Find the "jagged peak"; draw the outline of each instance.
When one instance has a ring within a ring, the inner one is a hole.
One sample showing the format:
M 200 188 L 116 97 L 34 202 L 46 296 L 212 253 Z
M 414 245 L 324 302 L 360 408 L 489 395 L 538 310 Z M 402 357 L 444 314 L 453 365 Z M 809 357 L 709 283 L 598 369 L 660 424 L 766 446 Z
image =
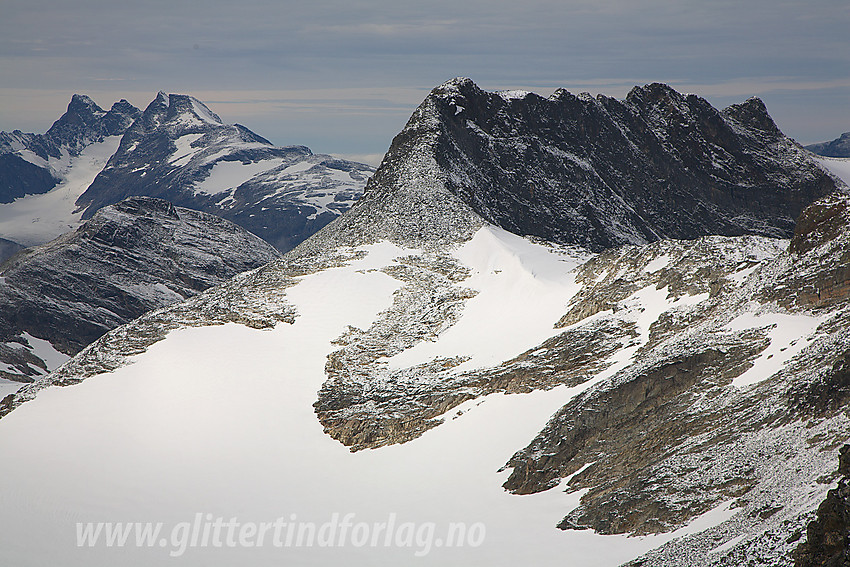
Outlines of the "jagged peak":
M 553 101 L 572 100 L 576 98 L 576 96 L 568 90 L 564 88 L 558 88 L 550 95 L 549 99 Z
M 668 84 L 659 82 L 655 82 L 640 86 L 636 86 L 630 90 L 626 97 L 626 102 L 633 103 L 647 102 L 652 103 L 663 102 L 678 102 L 683 101 L 686 97 Z
M 754 127 L 771 134 L 782 134 L 771 117 L 764 102 L 758 96 L 752 96 L 742 103 L 730 105 L 722 111 L 722 114 L 732 119 L 749 127 Z
M 450 100 L 461 99 L 471 96 L 479 95 L 484 92 L 470 79 L 465 77 L 456 77 L 434 88 L 430 93 L 429 98 L 433 97 Z
M 220 125 L 224 124 L 220 117 L 211 110 L 202 102 L 193 96 L 185 94 L 166 93 L 160 90 L 156 97 L 145 110 L 145 114 L 163 114 L 166 121 L 175 121 L 188 123 L 198 121 L 196 122 Z
M 99 140 L 105 135 L 103 120 L 107 113 L 88 96 L 81 94 L 73 94 L 66 111 L 51 127 L 44 136 L 59 146 L 66 146 L 72 153 L 76 153 L 91 142 Z
M 92 119 L 97 118 L 107 113 L 89 97 L 83 94 L 73 94 L 66 111 L 60 119 L 60 121 L 64 119 L 68 121 L 76 120 L 89 121 Z
M 76 108 L 89 108 L 95 111 L 103 112 L 103 109 L 92 99 L 88 95 L 77 93 L 73 94 L 68 106 L 69 111 Z
M 112 111 L 126 113 L 140 113 L 141 111 L 131 103 L 123 98 L 118 101 L 112 104 L 110 110 Z

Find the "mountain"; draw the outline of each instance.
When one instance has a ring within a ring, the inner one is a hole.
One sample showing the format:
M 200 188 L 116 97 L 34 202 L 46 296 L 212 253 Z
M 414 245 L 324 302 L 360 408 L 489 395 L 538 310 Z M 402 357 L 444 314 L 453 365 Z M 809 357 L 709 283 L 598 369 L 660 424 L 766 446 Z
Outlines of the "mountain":
M 290 249 L 350 207 L 360 196 L 366 180 L 375 169 L 366 165 L 314 154 L 304 146 L 277 147 L 241 125 L 227 125 L 200 101 L 188 95 L 166 94 L 161 92 L 123 136 L 120 146 L 104 168 L 77 201 L 77 205 L 84 208 L 83 218 L 90 218 L 100 207 L 117 202 L 129 196 L 143 195 L 166 199 L 177 205 L 209 212 L 230 220 L 264 239 L 283 251 Z
M 135 197 L 102 209 L 77 229 L 47 244 L 27 249 L 0 267 L 0 378 L 28 382 L 52 370 L 106 332 L 151 310 L 175 303 L 231 278 L 238 273 L 258 267 L 280 256 L 277 251 L 260 239 L 234 224 L 209 214 L 176 207 L 165 201 L 146 197 Z
M 74 214 L 74 200 L 81 194 L 117 147 L 120 136 L 142 112 L 124 100 L 114 103 L 109 111 L 105 111 L 86 95 L 74 94 L 64 114 L 43 134 L 24 133 L 18 130 L 9 133 L 0 131 L 0 235 L 25 245 L 42 244 L 75 226 L 79 220 L 79 214 Z
M 845 132 L 838 138 L 834 140 L 805 146 L 806 149 L 816 154 L 827 157 L 834 157 L 845 158 L 850 157 L 850 132 Z
M 797 216 L 808 203 L 833 191 L 836 185 L 802 149 L 778 130 L 759 98 L 719 111 L 696 95 L 682 95 L 665 85 L 653 84 L 633 89 L 624 101 L 602 96 L 574 95 L 559 89 L 549 99 L 525 92 L 486 93 L 468 79 L 456 79 L 434 90 L 417 110 L 393 146 L 404 153 L 407 141 L 427 139 L 446 187 L 487 220 L 518 234 L 585 246 L 596 251 L 624 244 L 642 244 L 664 238 L 692 239 L 705 234 L 790 237 Z
M 27 246 L 41 245 L 76 227 L 102 207 L 135 196 L 162 198 L 182 207 L 209 212 L 232 221 L 284 251 L 290 249 L 343 212 L 358 199 L 374 167 L 310 152 L 305 146 L 277 147 L 241 125 L 228 125 L 200 101 L 188 95 L 159 93 L 143 112 L 123 100 L 115 103 L 108 113 L 84 95 L 74 95 L 65 114 L 44 134 L 0 133 L 0 236 Z
M 638 88 L 621 104 L 617 121 L 601 121 L 615 102 L 557 93 L 549 99 L 521 93 L 484 93 L 468 80 L 454 80 L 435 89 L 413 114 L 355 206 L 278 260 L 108 332 L 51 374 L 4 398 L 0 412 L 0 451 L 4 456 L 4 513 L 0 518 L 0 544 L 9 559 L 75 565 L 148 565 L 168 557 L 182 564 L 332 564 L 529 565 L 790 565 L 820 502 L 839 479 L 834 462 L 850 433 L 846 414 L 850 317 L 850 202 L 846 186 L 780 133 L 755 99 L 721 112 L 657 84 Z M 116 545 L 116 522 L 162 522 L 153 540 Z M 705 156 L 728 146 L 698 140 L 729 130 L 733 139 L 712 183 L 735 191 L 711 192 Z M 650 206 L 650 194 L 624 179 L 652 181 L 660 168 L 691 185 L 652 185 L 661 204 Z M 599 118 L 574 129 L 582 144 L 560 131 L 581 123 L 571 112 L 549 120 L 564 101 Z M 566 143 L 586 146 L 581 185 Z M 535 180 L 534 192 L 516 189 L 521 174 Z M 205 536 L 227 526 L 233 538 Z M 564 165 L 546 161 L 557 147 Z M 623 147 L 603 144 L 607 130 Z M 711 119 L 686 118 L 685 108 Z

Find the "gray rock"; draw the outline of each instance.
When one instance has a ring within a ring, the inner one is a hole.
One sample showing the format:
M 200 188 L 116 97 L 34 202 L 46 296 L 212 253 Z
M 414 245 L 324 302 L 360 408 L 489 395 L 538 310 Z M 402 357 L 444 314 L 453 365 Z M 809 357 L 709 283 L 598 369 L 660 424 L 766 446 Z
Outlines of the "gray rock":
M 27 249 L 0 266 L 0 361 L 9 367 L 0 376 L 8 379 L 28 381 L 53 369 L 34 350 L 25 335 L 49 341 L 58 352 L 73 355 L 108 331 L 153 309 L 175 303 L 225 281 L 237 274 L 260 266 L 279 256 L 276 250 L 260 239 L 234 224 L 209 214 L 176 207 L 162 200 L 138 196 L 103 209 L 76 230 L 44 245 Z

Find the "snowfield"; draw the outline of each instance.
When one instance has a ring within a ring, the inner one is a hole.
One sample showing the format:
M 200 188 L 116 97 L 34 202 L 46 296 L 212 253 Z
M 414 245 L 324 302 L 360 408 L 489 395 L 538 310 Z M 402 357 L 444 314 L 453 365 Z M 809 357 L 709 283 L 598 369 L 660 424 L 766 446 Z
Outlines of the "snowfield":
M 822 165 L 825 168 L 833 174 L 840 178 L 848 185 L 850 185 L 850 158 L 836 158 L 817 156 L 817 159 Z
M 51 171 L 61 181 L 47 193 L 22 197 L 11 203 L 0 206 L 0 235 L 28 247 L 45 243 L 77 227 L 83 211 L 77 209 L 75 202 L 82 195 L 118 148 L 122 136 L 109 136 L 102 142 L 92 144 L 87 147 L 76 157 L 65 154 L 62 160 L 51 159 L 46 165 L 50 167 Z
M 392 301 L 400 282 L 377 270 L 412 252 L 384 242 L 366 247 L 368 255 L 347 265 L 307 275 L 285 293 L 299 313 L 293 324 L 280 323 L 272 330 L 257 330 L 234 324 L 177 330 L 113 373 L 90 378 L 73 387 L 47 389 L 0 421 L 0 451 L 4 458 L 4 489 L 0 495 L 0 546 L 5 563 L 16 565 L 151 565 L 169 561 L 181 565 L 407 565 L 617 565 L 681 535 L 713 526 L 736 513 L 723 504 L 676 533 L 650 537 L 600 536 L 588 531 L 563 532 L 553 527 L 582 495 L 555 489 L 529 496 L 513 496 L 500 488 L 508 473 L 497 470 L 543 427 L 548 417 L 588 385 L 517 395 L 496 395 L 470 401 L 451 411 L 451 420 L 406 444 L 353 453 L 324 433 L 311 407 L 325 377 L 324 366 L 334 340 L 351 325 L 365 329 Z M 471 300 L 453 335 L 412 349 L 408 362 L 469 348 L 476 366 L 510 358 L 518 347 L 503 352 L 499 334 L 521 335 L 530 345 L 557 332 L 551 327 L 576 286 L 569 271 L 578 260 L 488 226 L 455 253 L 474 273 L 465 283 L 487 289 Z M 172 527 L 199 517 L 259 523 L 284 520 L 324 525 L 337 515 L 368 526 L 383 522 L 412 523 L 417 530 L 433 525 L 434 538 L 402 539 L 402 545 L 274 546 L 269 535 L 264 545 L 182 546 L 168 535 Z M 164 522 L 165 536 L 149 545 L 77 547 L 77 522 Z M 475 535 L 462 546 L 445 547 L 443 538 L 451 522 L 461 522 Z M 633 300 L 651 294 L 653 314 L 664 304 L 663 291 L 642 290 Z M 511 306 L 525 296 L 528 311 Z M 643 329 L 645 315 L 636 315 Z

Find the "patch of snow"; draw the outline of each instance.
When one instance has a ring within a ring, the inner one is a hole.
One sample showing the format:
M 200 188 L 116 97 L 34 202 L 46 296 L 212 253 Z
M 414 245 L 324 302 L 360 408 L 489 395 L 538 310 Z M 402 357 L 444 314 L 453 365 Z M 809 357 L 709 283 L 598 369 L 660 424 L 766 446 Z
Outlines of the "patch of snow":
M 505 100 L 519 99 L 523 99 L 527 97 L 532 92 L 523 90 L 505 90 L 503 91 L 497 91 L 496 95 L 497 94 Z
M 758 264 L 742 269 L 727 276 L 727 278 L 739 286 L 743 284 L 750 276 L 759 266 Z
M 34 337 L 25 332 L 22 335 L 27 342 L 33 354 L 43 360 L 46 364 L 49 371 L 53 371 L 72 357 L 56 350 L 50 342 L 46 340 Z
M 555 325 L 580 287 L 575 281 L 574 269 L 590 256 L 565 256 L 548 247 L 534 243 L 490 224 L 480 229 L 473 238 L 454 253 L 455 257 L 472 270 L 472 275 L 460 285 L 481 291 L 476 296 L 468 300 L 459 321 L 443 333 L 433 342 L 423 342 L 389 359 L 390 368 L 401 368 L 423 363 L 440 356 L 468 356 L 472 358 L 457 367 L 457 371 L 464 371 L 498 364 L 532 348 L 560 332 Z
M 192 106 L 195 113 L 202 121 L 209 123 L 218 125 L 222 124 L 221 119 L 207 107 L 202 103 L 191 97 Z
M 671 259 L 668 255 L 664 254 L 654 259 L 646 265 L 644 271 L 648 273 L 654 273 L 660 270 L 668 265 Z
M 772 327 L 768 334 L 770 344 L 753 363 L 752 367 L 733 380 L 732 384 L 739 389 L 751 386 L 769 378 L 782 369 L 785 364 L 812 342 L 814 334 L 819 325 L 825 321 L 827 316 L 818 317 L 801 314 L 767 313 L 746 313 L 737 317 L 725 326 L 732 331 L 739 331 L 768 326 Z
M 22 197 L 11 203 L 0 206 L 0 235 L 26 246 L 43 244 L 79 226 L 82 210 L 78 211 L 75 202 L 85 191 L 118 148 L 121 136 L 112 136 L 99 143 L 92 144 L 84 149 L 79 156 L 67 158 L 67 164 L 60 160 L 52 163 L 52 167 L 58 168 L 61 181 L 47 193 Z
M 286 160 L 282 158 L 274 158 L 248 164 L 244 164 L 240 161 L 220 161 L 215 164 L 205 179 L 194 186 L 197 193 L 203 193 L 211 195 L 220 193 L 237 187 L 257 175 L 280 165 Z
M 731 549 L 746 538 L 747 534 L 745 533 L 734 537 L 725 543 L 714 548 L 709 551 L 710 554 L 722 553 Z
M 193 134 L 186 134 L 179 137 L 174 141 L 176 148 L 174 152 L 169 157 L 167 161 L 177 166 L 186 165 L 193 155 L 203 148 L 192 148 L 191 144 L 204 136 L 204 133 L 195 133 Z
M 32 151 L 27 149 L 23 149 L 16 152 L 17 155 L 26 161 L 38 167 L 50 169 L 49 161 L 36 154 Z

